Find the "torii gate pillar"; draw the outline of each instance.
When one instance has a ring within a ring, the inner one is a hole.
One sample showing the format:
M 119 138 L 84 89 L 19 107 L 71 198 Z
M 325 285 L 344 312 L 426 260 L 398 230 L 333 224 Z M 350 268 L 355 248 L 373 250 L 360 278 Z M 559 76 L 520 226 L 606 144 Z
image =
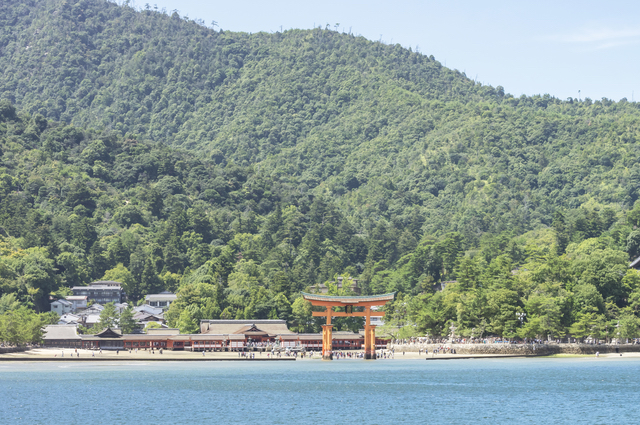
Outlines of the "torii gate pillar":
M 375 338 L 375 331 L 376 325 L 366 325 L 365 328 L 365 359 L 376 359 L 377 357 L 376 353 Z
M 324 324 L 326 325 L 322 325 L 323 331 L 323 335 L 322 342 L 323 340 L 322 359 L 325 360 L 333 360 L 332 349 L 332 329 L 333 325 L 329 324 Z

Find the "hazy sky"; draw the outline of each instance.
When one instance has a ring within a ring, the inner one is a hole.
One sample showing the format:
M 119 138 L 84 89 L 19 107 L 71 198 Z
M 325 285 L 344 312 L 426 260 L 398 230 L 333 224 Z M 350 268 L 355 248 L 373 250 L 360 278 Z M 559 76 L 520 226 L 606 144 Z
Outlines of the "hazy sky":
M 569 97 L 589 97 L 594 100 L 606 97 L 615 100 L 623 98 L 639 100 L 640 94 L 640 1 L 522 1 L 415 1 L 411 0 L 377 1 L 326 0 L 313 2 L 286 0 L 242 1 L 151 0 L 161 9 L 176 10 L 192 19 L 203 19 L 209 26 L 213 20 L 224 30 L 254 32 L 330 25 L 333 30 L 338 23 L 338 30 L 362 35 L 369 39 L 402 45 L 434 57 L 448 67 L 464 71 L 468 77 L 495 86 L 501 85 L 514 96 L 548 93 L 563 100 Z M 136 4 L 139 8 L 144 2 L 137 0 Z

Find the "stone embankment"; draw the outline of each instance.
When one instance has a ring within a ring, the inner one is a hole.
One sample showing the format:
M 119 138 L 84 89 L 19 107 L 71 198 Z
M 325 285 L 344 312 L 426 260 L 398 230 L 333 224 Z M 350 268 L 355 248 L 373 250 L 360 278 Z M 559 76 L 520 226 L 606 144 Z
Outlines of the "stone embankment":
M 582 355 L 580 354 L 611 353 L 640 352 L 640 345 L 629 344 L 611 345 L 601 345 L 570 343 L 562 344 L 509 344 L 501 343 L 479 344 L 416 344 L 388 344 L 387 349 L 395 349 L 395 353 L 402 352 L 415 352 L 427 350 L 430 354 L 434 349 L 445 347 L 455 350 L 455 354 L 466 355 L 520 355 L 525 356 L 536 355 L 571 354 Z
M 0 354 L 6 354 L 10 353 L 23 352 L 29 349 L 30 348 L 24 347 L 0 347 Z

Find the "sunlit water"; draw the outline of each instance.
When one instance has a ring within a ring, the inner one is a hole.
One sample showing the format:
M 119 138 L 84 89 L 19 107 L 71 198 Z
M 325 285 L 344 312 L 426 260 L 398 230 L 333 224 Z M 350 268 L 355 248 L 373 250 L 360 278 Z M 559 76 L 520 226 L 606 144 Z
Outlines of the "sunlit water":
M 36 424 L 223 423 L 299 424 L 314 423 L 346 424 L 353 423 L 378 424 L 409 423 L 550 423 L 628 424 L 640 422 L 640 359 L 608 358 L 535 359 L 413 360 L 345 360 L 326 362 L 310 360 L 291 362 L 188 362 L 38 363 L 0 363 L 0 423 Z

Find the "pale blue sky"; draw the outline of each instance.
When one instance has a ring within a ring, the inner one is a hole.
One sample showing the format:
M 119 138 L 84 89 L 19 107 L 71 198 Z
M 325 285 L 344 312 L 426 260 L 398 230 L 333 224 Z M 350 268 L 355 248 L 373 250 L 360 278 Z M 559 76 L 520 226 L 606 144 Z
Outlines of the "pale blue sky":
M 548 93 L 563 100 L 569 97 L 589 97 L 594 100 L 606 97 L 615 100 L 625 97 L 630 101 L 640 99 L 640 2 L 624 1 L 489 1 L 372 1 L 326 0 L 311 3 L 291 0 L 241 1 L 151 0 L 161 9 L 176 10 L 192 19 L 202 19 L 209 25 L 214 19 L 223 30 L 252 32 L 320 26 L 340 24 L 339 31 L 352 32 L 373 39 L 419 49 L 424 54 L 433 56 L 448 67 L 464 71 L 468 77 L 493 86 L 502 85 L 506 91 L 516 96 Z M 136 6 L 144 6 L 142 0 L 137 0 Z

